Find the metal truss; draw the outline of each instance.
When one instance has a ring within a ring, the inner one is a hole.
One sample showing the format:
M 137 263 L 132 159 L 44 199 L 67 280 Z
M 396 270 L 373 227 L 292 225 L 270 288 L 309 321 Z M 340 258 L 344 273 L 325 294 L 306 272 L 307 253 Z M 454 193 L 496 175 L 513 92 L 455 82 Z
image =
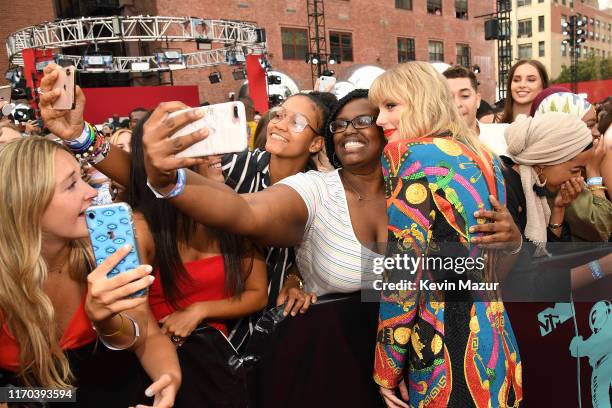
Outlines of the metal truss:
M 167 71 L 172 68 L 166 65 L 160 65 L 155 56 L 114 57 L 112 69 L 101 69 L 97 68 L 89 69 L 84 65 L 83 57 L 76 55 L 58 55 L 58 59 L 65 61 L 70 61 L 80 72 L 95 72 L 118 73 L 141 72 L 148 72 Z M 183 54 L 185 62 L 184 66 L 177 69 L 182 69 L 211 67 L 224 64 L 230 64 L 231 58 L 228 58 L 228 52 L 234 59 L 238 59 L 245 54 L 240 50 L 233 47 L 213 49 L 212 50 Z M 139 70 L 132 69 L 132 63 L 149 63 L 149 69 Z
M 207 20 L 195 17 L 133 16 L 114 16 L 112 17 L 87 17 L 54 21 L 28 27 L 9 35 L 6 41 L 7 53 L 10 61 L 15 64 L 22 65 L 21 51 L 26 48 L 60 48 L 94 44 L 133 41 L 194 41 L 237 45 L 247 47 L 257 47 L 257 26 L 247 23 L 222 20 Z

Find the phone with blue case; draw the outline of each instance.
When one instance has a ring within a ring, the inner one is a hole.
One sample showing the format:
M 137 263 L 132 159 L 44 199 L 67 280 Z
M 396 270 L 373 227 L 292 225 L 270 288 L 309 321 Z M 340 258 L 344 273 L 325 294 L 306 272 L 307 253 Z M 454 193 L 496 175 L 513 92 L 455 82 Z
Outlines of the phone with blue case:
M 124 203 L 117 203 L 107 205 L 93 206 L 86 209 L 85 215 L 90 237 L 91 243 L 96 261 L 96 265 L 100 265 L 103 261 L 122 247 L 127 244 L 131 244 L 131 250 L 115 267 L 112 271 L 106 275 L 109 279 L 121 273 L 135 268 L 140 265 L 140 261 L 133 223 L 132 210 L 128 204 Z M 134 293 L 132 297 L 142 296 L 146 293 L 146 289 Z

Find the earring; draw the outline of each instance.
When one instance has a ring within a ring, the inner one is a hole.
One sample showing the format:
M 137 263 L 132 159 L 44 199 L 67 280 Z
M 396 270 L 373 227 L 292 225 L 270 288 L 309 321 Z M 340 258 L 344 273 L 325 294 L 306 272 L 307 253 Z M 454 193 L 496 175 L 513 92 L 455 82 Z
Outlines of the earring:
M 539 186 L 543 187 L 545 186 L 547 182 L 547 178 L 545 176 L 544 181 L 540 181 L 540 177 L 543 173 L 543 169 L 541 168 L 538 169 L 540 170 L 536 170 L 537 178 L 537 182 Z

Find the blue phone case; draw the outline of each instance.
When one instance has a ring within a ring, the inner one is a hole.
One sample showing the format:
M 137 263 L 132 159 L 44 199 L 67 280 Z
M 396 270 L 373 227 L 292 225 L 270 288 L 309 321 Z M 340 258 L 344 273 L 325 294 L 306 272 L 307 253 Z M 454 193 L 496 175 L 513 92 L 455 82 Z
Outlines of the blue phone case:
M 112 271 L 106 275 L 109 279 L 121 273 L 138 267 L 140 263 L 133 224 L 132 213 L 131 207 L 125 203 L 117 203 L 115 204 L 103 205 L 90 207 L 86 210 L 85 215 L 91 242 L 96 260 L 96 264 L 100 265 L 104 260 L 126 244 L 131 244 L 132 248 L 130 252 L 118 263 Z M 145 295 L 146 289 L 133 293 L 132 297 Z

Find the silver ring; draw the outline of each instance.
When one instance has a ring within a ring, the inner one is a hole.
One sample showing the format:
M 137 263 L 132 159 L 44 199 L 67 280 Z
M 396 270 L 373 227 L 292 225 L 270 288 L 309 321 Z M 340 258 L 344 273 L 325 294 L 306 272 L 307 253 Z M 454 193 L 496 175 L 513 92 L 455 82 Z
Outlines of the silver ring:
M 38 87 L 37 90 L 38 94 L 42 95 L 42 94 L 46 93 L 42 91 L 40 87 Z
M 176 335 L 172 335 L 171 337 L 171 341 L 175 344 L 179 344 L 183 342 L 184 340 L 184 338 Z

